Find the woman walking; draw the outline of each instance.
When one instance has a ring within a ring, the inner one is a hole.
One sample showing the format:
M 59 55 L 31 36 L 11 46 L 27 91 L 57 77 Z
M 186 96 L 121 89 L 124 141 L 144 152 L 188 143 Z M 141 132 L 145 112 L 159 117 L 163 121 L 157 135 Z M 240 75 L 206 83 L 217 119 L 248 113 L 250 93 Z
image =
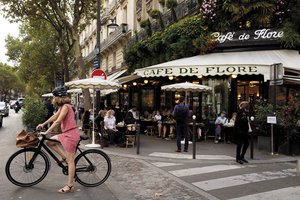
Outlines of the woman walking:
M 62 158 L 61 162 L 65 162 L 68 166 L 68 175 L 67 184 L 62 188 L 57 191 L 60 193 L 67 193 L 73 191 L 75 169 L 75 165 L 74 161 L 76 150 L 77 145 L 80 139 L 80 134 L 76 124 L 74 111 L 70 103 L 70 99 L 67 96 L 67 88 L 63 87 L 57 87 L 53 92 L 53 104 L 59 108 L 57 112 L 51 117 L 43 123 L 38 125 L 36 129 L 41 128 L 50 123 L 53 122 L 51 126 L 49 127 L 47 131 L 40 133 L 45 135 L 51 133 L 55 127 L 61 125 L 61 129 L 62 133 L 51 137 L 51 139 L 59 141 L 61 143 L 51 142 L 47 142 L 48 146 L 59 154 Z
M 244 156 L 245 156 L 248 146 L 249 146 L 248 135 L 250 129 L 249 118 L 249 102 L 245 101 L 242 101 L 239 106 L 239 110 L 237 113 L 237 115 L 235 123 L 235 131 L 237 148 L 236 153 L 236 162 L 240 164 L 248 163 Z

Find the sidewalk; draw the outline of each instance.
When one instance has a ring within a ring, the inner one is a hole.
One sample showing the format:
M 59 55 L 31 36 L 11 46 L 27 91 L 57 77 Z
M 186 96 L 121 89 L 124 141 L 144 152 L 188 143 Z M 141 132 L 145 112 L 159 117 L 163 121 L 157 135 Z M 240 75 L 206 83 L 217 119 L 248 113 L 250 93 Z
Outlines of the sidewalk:
M 176 153 L 175 150 L 177 149 L 176 144 L 176 140 L 166 140 L 152 136 L 141 135 L 140 140 L 140 148 L 139 155 L 137 155 L 137 146 L 133 147 L 124 148 L 111 146 L 103 148 L 103 151 L 107 152 L 108 154 L 134 158 L 157 160 L 163 161 L 168 160 L 176 160 L 184 162 L 224 162 L 226 163 L 231 162 L 235 162 L 235 158 L 236 144 L 228 144 L 224 143 L 214 144 L 213 140 L 209 139 L 206 141 L 196 142 L 196 160 L 192 159 L 193 151 L 193 144 L 189 145 L 189 152 Z M 250 145 L 247 151 L 246 158 L 249 162 L 254 164 L 265 163 L 288 162 L 293 162 L 299 160 L 300 156 L 296 157 L 289 156 L 283 155 L 272 155 L 268 152 L 259 150 L 254 146 L 254 159 L 250 159 Z

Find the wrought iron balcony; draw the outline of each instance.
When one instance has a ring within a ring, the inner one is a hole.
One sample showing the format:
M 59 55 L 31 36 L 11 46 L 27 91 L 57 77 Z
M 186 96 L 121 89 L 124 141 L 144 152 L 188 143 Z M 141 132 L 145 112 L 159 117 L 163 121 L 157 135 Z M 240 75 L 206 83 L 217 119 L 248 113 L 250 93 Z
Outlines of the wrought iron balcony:
M 102 52 L 104 51 L 108 48 L 114 43 L 124 36 L 129 32 L 128 27 L 128 25 L 126 24 L 121 24 L 120 26 L 115 29 L 115 31 L 110 34 L 104 41 L 100 43 L 100 51 Z

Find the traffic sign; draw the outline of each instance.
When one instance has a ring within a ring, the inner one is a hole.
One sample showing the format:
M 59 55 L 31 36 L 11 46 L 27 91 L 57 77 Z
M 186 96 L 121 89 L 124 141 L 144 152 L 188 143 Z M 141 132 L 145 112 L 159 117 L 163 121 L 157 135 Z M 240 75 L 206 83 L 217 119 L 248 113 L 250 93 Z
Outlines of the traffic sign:
M 99 61 L 97 57 L 95 57 L 93 61 L 93 68 L 96 69 L 98 68 L 98 65 Z
M 97 69 L 93 71 L 91 75 L 92 78 L 100 78 L 106 80 L 107 79 L 107 75 L 106 75 L 105 71 L 98 69 Z

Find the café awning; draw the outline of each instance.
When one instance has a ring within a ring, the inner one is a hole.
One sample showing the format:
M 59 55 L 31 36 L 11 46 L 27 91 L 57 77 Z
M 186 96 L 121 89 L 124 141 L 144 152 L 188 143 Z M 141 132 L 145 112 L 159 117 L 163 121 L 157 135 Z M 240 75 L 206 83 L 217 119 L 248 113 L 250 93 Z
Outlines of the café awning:
M 233 52 L 213 53 L 180 59 L 140 69 L 135 70 L 136 74 L 142 77 L 155 77 L 178 76 L 197 76 L 201 75 L 205 76 L 228 75 L 264 75 L 265 81 L 270 79 L 270 66 L 276 63 L 282 63 L 284 68 L 300 70 L 300 56 L 298 51 L 294 50 L 266 50 L 262 51 L 255 51 Z
M 127 69 L 123 69 L 125 70 L 118 71 L 112 74 L 107 76 L 107 80 L 113 81 L 117 79 L 118 78 L 127 71 Z

